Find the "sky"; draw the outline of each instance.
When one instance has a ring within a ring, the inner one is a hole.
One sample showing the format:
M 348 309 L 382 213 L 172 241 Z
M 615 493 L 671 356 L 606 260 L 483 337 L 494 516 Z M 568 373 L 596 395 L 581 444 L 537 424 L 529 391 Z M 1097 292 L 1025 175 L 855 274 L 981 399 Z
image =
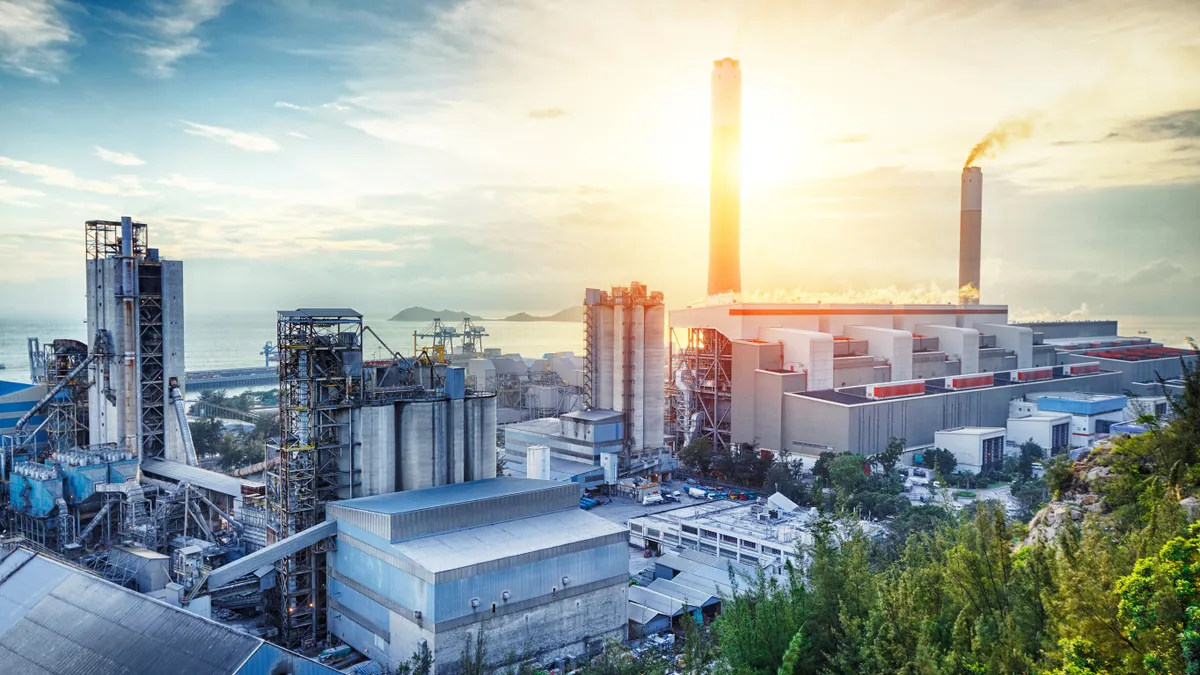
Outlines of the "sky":
M 125 0 L 107 3 L 60 0 L 0 0 L 0 315 L 83 315 L 83 221 L 130 216 L 149 225 L 151 245 L 184 262 L 188 311 L 252 311 L 328 304 L 384 313 L 415 305 L 482 312 L 553 311 L 582 301 L 583 289 L 642 281 L 678 307 L 704 299 L 708 236 L 709 77 L 713 59 L 738 58 L 743 70 L 742 262 L 744 298 L 950 299 L 957 280 L 959 172 L 971 147 L 1000 122 L 1020 119 L 1030 132 L 979 163 L 984 172 L 982 301 L 1009 304 L 1014 318 L 1145 314 L 1200 318 L 1200 4 L 1194 0 L 1125 2 L 1052 0 L 879 2 L 635 0 L 475 0 L 431 3 L 300 0 Z

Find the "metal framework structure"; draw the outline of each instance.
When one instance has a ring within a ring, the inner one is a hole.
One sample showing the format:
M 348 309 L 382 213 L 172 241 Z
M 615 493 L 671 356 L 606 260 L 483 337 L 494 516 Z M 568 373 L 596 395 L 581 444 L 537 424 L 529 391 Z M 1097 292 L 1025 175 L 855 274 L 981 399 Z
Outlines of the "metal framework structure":
M 339 487 L 353 486 L 352 408 L 360 404 L 364 389 L 362 358 L 362 315 L 348 309 L 303 309 L 278 312 L 276 344 L 279 356 L 279 395 L 281 424 L 278 467 L 267 473 L 268 543 L 276 542 L 319 523 L 324 515 L 324 503 L 338 499 Z M 276 562 L 278 581 L 270 611 L 279 629 L 279 643 L 287 647 L 310 646 L 323 639 L 325 630 L 324 551 L 319 545 Z
M 88 444 L 87 415 L 87 372 L 77 369 L 88 357 L 88 347 L 85 343 L 74 340 L 58 339 L 45 347 L 41 361 L 43 382 L 51 388 L 63 384 L 62 391 L 49 401 L 46 407 L 47 454 L 66 451 Z
M 165 453 L 165 410 L 167 401 L 163 349 L 162 266 L 157 257 L 150 255 L 147 224 L 129 223 L 129 242 L 122 242 L 123 222 L 94 220 L 85 222 L 85 248 L 87 260 L 95 266 L 98 288 L 88 290 L 105 298 L 119 298 L 125 306 L 126 331 L 133 330 L 136 373 L 132 372 L 131 363 L 125 362 L 126 377 L 136 376 L 136 388 L 127 386 L 123 396 L 136 395 L 137 401 L 125 401 L 126 417 L 137 417 L 137 450 L 143 458 L 162 457 Z M 125 261 L 119 288 L 111 296 L 104 286 L 105 278 L 99 260 L 117 257 Z M 119 344 L 114 345 L 117 352 L 131 352 L 123 336 L 114 336 Z M 101 329 L 110 329 L 101 311 L 97 317 Z
M 668 411 L 668 433 L 675 437 L 676 448 L 682 448 L 687 442 L 703 437 L 709 438 L 715 448 L 728 448 L 731 444 L 730 430 L 732 355 L 732 342 L 718 330 L 710 328 L 687 328 L 686 343 L 680 345 L 673 328 L 671 333 L 670 376 L 667 391 L 673 403 Z
M 139 393 L 141 453 L 144 458 L 162 457 L 165 453 L 165 406 L 167 399 L 166 381 L 164 365 L 163 341 L 162 266 L 157 260 L 142 257 L 137 264 L 138 288 L 137 306 L 138 314 L 138 329 Z
M 483 342 L 482 338 L 489 336 L 485 328 L 474 324 L 470 318 L 464 318 L 458 328 L 458 334 L 461 339 L 461 355 L 468 358 L 482 355 L 483 351 Z

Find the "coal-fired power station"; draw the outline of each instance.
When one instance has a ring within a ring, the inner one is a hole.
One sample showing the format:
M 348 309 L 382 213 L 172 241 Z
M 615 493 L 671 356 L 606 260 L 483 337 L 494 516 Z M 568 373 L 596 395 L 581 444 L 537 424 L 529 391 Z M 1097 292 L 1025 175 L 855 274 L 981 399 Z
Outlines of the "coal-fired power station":
M 710 257 L 708 281 L 708 296 L 728 293 L 740 293 L 740 132 L 742 79 L 739 63 L 736 59 L 726 58 L 714 62 L 712 74 L 710 196 Z
M 959 296 L 960 304 L 979 304 L 980 290 L 981 240 L 982 170 L 978 167 L 968 166 L 963 169 L 961 183 L 959 277 Z

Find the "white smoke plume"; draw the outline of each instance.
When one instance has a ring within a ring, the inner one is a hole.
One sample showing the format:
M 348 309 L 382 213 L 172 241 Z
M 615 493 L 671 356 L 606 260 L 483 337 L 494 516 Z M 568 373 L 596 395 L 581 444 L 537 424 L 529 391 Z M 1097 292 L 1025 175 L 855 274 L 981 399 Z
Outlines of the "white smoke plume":
M 1082 303 L 1079 307 L 1067 313 L 1055 312 L 1045 308 L 1038 310 L 1031 310 L 1023 309 L 1015 311 L 1009 319 L 1014 322 L 1039 322 L 1062 321 L 1080 321 L 1094 318 L 1092 313 L 1087 303 Z
M 710 296 L 704 300 L 696 302 L 693 306 L 730 304 L 735 303 L 840 304 L 957 304 L 959 296 L 959 289 L 943 289 L 934 284 L 905 288 L 895 286 L 834 292 L 809 290 L 804 288 L 764 290 L 758 289 L 737 294 L 731 293 Z

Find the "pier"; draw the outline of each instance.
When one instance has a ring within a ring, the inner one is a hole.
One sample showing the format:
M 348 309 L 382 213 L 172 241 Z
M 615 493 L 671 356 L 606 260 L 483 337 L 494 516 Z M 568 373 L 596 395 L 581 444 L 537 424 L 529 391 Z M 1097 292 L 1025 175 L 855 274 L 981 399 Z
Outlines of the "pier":
M 276 366 L 270 367 L 259 367 L 226 369 L 199 371 L 190 371 L 186 373 L 186 389 L 189 393 L 207 390 L 214 390 L 247 387 L 273 387 L 278 386 L 278 375 Z

